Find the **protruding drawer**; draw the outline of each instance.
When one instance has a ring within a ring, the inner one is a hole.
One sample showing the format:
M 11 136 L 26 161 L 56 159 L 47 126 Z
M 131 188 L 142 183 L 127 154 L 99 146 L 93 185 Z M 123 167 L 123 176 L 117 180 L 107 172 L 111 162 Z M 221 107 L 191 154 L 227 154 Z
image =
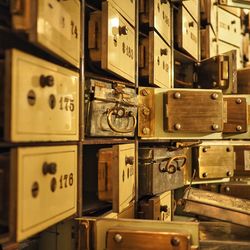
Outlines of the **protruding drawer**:
M 211 26 L 207 25 L 205 29 L 201 29 L 201 59 L 205 59 L 213 57 L 217 55 L 217 38 L 212 29 Z
M 6 78 L 5 87 L 5 101 L 3 104 L 5 108 L 5 139 L 13 142 L 24 141 L 53 141 L 78 140 L 79 114 L 79 76 L 77 73 L 56 65 L 14 49 L 9 51 L 6 56 L 5 71 Z
M 175 20 L 176 25 L 175 30 L 175 40 L 178 47 L 186 52 L 197 60 L 201 59 L 200 58 L 199 49 L 199 26 L 193 18 L 183 6 L 179 6 Z
M 149 37 L 141 39 L 140 46 L 140 53 L 139 57 L 140 59 L 139 68 L 139 72 L 141 80 L 147 83 L 155 85 L 160 87 L 164 87 L 171 88 L 172 70 L 172 50 L 161 38 L 155 31 L 149 31 Z
M 114 7 L 110 2 L 102 2 L 102 11 L 96 11 L 90 14 L 90 18 L 88 24 L 88 45 L 90 60 L 102 69 L 113 73 L 133 83 L 135 82 L 135 30 L 126 20 Z
M 161 35 L 166 42 L 170 45 L 171 43 L 171 8 L 170 4 L 168 0 L 140 0 L 140 6 L 139 4 L 140 10 L 140 22 L 143 26 L 145 24 L 152 28 L 155 28 Z
M 217 28 L 217 0 L 201 0 L 200 3 L 200 15 L 201 23 L 204 25 L 210 25 L 214 32 L 216 32 Z M 202 43 L 201 44 L 202 46 Z
M 46 0 L 31 1 L 29 0 L 14 0 L 11 6 L 12 18 L 12 24 L 14 29 L 28 33 L 30 41 L 54 53 L 58 56 L 66 60 L 78 68 L 80 67 L 80 51 L 81 29 L 80 21 L 81 17 L 80 10 L 81 12 L 81 4 L 79 0 L 66 1 Z

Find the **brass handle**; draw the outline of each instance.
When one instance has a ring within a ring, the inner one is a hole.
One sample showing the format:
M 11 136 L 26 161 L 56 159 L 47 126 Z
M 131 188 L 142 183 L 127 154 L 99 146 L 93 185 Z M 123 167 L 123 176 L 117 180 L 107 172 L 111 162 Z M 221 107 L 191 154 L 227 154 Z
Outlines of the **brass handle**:
M 186 163 L 187 158 L 186 155 L 176 155 L 178 156 L 171 157 L 168 161 L 164 168 L 160 168 L 161 173 L 162 172 L 166 172 L 170 174 L 174 174 L 177 170 L 181 170 L 181 169 Z M 177 161 L 178 160 L 180 159 L 184 159 L 184 160 L 181 166 L 178 166 L 179 165 Z M 173 163 L 173 162 L 177 163 L 177 166 Z
M 132 117 L 133 119 L 133 126 L 131 128 L 127 129 L 122 129 L 118 128 L 112 124 L 112 115 L 116 115 L 119 118 L 123 118 L 125 114 L 125 110 L 122 114 L 119 114 L 119 110 L 115 109 L 112 109 L 108 110 L 107 115 L 107 119 L 109 127 L 114 131 L 120 133 L 126 133 L 133 132 L 134 128 L 135 129 L 137 122 L 136 117 L 133 113 L 132 111 L 129 111 L 126 117 L 129 119 L 129 117 Z M 122 110 L 121 108 L 120 110 Z
M 44 175 L 50 174 L 52 175 L 56 174 L 57 170 L 57 164 L 53 162 L 51 163 L 44 162 L 43 166 L 42 167 L 42 171 Z
M 40 86 L 42 87 L 46 87 L 46 86 L 50 87 L 54 86 L 55 80 L 54 82 L 54 77 L 51 75 L 46 75 L 48 76 L 42 75 L 40 77 Z

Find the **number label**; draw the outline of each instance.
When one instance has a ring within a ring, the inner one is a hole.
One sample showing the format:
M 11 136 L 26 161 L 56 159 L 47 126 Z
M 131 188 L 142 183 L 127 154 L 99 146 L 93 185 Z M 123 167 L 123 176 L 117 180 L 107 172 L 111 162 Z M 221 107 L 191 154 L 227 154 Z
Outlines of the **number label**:
M 70 98 L 66 96 L 62 97 L 61 96 L 59 100 L 60 106 L 60 110 L 63 110 L 73 112 L 75 108 L 74 99 L 72 98 Z
M 59 180 L 60 184 L 60 189 L 68 188 L 68 187 L 72 186 L 74 182 L 73 173 L 68 174 L 70 175 L 66 174 L 61 175 Z

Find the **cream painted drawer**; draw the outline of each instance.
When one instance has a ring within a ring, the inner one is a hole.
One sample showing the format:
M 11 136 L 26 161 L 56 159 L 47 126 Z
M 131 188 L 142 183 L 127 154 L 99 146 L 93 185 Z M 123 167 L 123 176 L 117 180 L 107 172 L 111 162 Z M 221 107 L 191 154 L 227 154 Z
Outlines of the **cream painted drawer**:
M 213 31 L 211 27 L 211 26 L 207 25 L 205 29 L 201 29 L 201 59 L 204 59 L 213 57 L 217 55 L 217 40 L 216 36 Z
M 53 141 L 78 140 L 79 106 L 79 74 L 77 73 L 14 49 L 7 52 L 6 57 L 5 70 L 6 76 L 5 103 L 6 107 L 5 122 L 5 139 L 16 142 L 21 141 Z
M 27 32 L 29 36 L 30 41 L 46 49 L 69 62 L 79 68 L 80 66 L 80 49 L 81 29 L 80 18 L 81 4 L 79 0 L 66 1 L 46 0 L 30 1 L 32 0 L 14 0 L 12 4 L 12 24 L 14 29 Z
M 156 29 L 161 35 L 166 42 L 170 45 L 171 43 L 171 8 L 170 3 L 166 0 L 165 1 L 159 0 L 140 0 L 140 23 L 143 24 L 148 24 L 150 28 L 151 27 Z
M 238 8 L 242 8 L 246 9 L 250 8 L 250 4 L 249 0 L 220 0 L 217 2 L 221 5 L 224 5 Z
M 218 41 L 218 54 L 226 53 L 227 52 L 231 50 L 236 50 L 236 51 L 237 69 L 243 68 L 242 67 L 242 58 L 240 48 L 227 43 L 222 41 Z M 237 42 L 240 44 L 240 41 Z
M 127 0 L 123 1 L 117 0 L 109 0 L 118 11 L 129 23 L 133 26 L 135 26 L 135 4 L 136 0 Z
M 196 21 L 197 22 L 199 22 L 199 9 L 200 11 L 199 4 L 199 0 L 187 0 L 182 2 L 185 7 L 192 16 Z
M 229 43 L 238 47 L 240 47 L 241 35 L 241 29 L 240 22 L 240 18 L 220 8 L 218 8 L 218 22 L 217 27 L 218 35 L 218 39 Z
M 142 39 L 140 45 L 140 52 L 139 59 L 140 57 L 139 69 L 139 73 L 142 80 L 147 82 L 147 83 L 155 85 L 160 87 L 164 87 L 171 88 L 172 70 L 172 51 L 170 47 L 166 44 L 156 32 L 150 30 L 149 37 Z
M 93 63 L 97 63 L 102 69 L 113 73 L 133 83 L 135 82 L 135 31 L 134 29 L 115 8 L 110 2 L 102 2 L 102 11 L 96 11 L 91 13 L 88 25 L 88 46 L 90 59 Z
M 181 6 L 178 10 L 176 17 L 175 40 L 179 48 L 183 50 L 189 54 L 196 59 L 199 60 L 200 55 L 199 54 L 199 28 L 197 23 L 196 22 L 183 6 Z

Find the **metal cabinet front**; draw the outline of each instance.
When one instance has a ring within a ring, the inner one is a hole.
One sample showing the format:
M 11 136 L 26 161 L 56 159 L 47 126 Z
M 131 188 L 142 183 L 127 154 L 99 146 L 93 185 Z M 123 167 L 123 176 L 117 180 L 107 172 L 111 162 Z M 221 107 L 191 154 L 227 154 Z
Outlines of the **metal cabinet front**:
M 29 34 L 29 39 L 33 42 L 45 48 L 66 60 L 78 68 L 80 67 L 80 50 L 81 30 L 80 19 L 81 4 L 79 0 L 67 1 L 45 0 L 34 1 L 26 0 L 23 1 L 15 0 L 12 5 L 12 22 L 14 29 L 18 30 L 25 31 Z
M 79 75 L 74 72 L 56 65 L 37 58 L 17 50 L 13 49 L 8 53 L 6 61 L 6 77 L 7 75 L 6 86 L 5 105 L 10 105 L 10 111 L 5 110 L 6 116 L 5 139 L 12 141 L 53 141 L 78 140 L 79 112 Z
M 146 79 L 146 81 L 150 84 L 156 85 L 160 87 L 164 87 L 171 88 L 172 70 L 172 51 L 170 47 L 166 44 L 156 32 L 150 31 L 148 37 L 141 40 L 140 51 L 140 65 L 139 70 L 140 76 L 142 80 Z
M 130 202 L 134 199 L 135 193 L 135 163 L 136 165 L 135 158 L 135 144 L 126 144 L 122 145 L 117 145 L 113 146 L 112 174 L 112 178 L 113 196 L 113 211 L 119 213 L 123 211 L 127 207 L 128 207 Z
M 193 155 L 192 159 L 194 168 L 197 172 L 197 177 L 202 180 L 207 179 L 215 179 L 231 177 L 233 176 L 235 167 L 235 157 L 234 153 L 233 146 L 215 145 L 206 145 L 208 146 L 194 147 L 193 150 Z
M 90 58 L 92 62 L 100 64 L 102 69 L 109 71 L 133 83 L 135 82 L 135 30 L 127 21 L 114 7 L 110 2 L 102 2 L 102 11 L 96 11 L 91 13 L 88 25 L 89 27 L 88 45 Z
M 218 8 L 218 39 L 231 44 L 235 46 L 239 46 L 239 42 L 241 39 L 241 31 L 240 18 L 220 8 Z
M 175 40 L 179 48 L 183 50 L 189 54 L 197 60 L 199 60 L 200 57 L 199 52 L 200 45 L 199 44 L 199 26 L 193 18 L 183 6 L 179 7 L 176 17 L 175 39 Z
M 18 242 L 34 234 L 39 232 L 52 225 L 72 215 L 76 212 L 77 200 L 77 146 L 52 146 L 48 147 L 18 148 L 12 152 L 12 159 L 16 158 L 17 184 L 17 226 L 16 235 Z

